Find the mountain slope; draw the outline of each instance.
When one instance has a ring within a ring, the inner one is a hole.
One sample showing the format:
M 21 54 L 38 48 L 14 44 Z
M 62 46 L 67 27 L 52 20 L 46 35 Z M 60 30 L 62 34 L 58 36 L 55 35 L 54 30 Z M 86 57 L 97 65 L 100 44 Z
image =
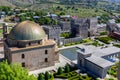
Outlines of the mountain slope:
M 14 7 L 16 6 L 6 0 L 0 0 L 0 6 L 9 6 Z

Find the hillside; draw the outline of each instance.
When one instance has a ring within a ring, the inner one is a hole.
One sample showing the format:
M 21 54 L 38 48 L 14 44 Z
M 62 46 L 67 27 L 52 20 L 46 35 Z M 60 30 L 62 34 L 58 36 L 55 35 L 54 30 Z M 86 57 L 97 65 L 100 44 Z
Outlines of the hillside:
M 0 6 L 9 6 L 14 7 L 16 6 L 6 0 L 0 0 Z

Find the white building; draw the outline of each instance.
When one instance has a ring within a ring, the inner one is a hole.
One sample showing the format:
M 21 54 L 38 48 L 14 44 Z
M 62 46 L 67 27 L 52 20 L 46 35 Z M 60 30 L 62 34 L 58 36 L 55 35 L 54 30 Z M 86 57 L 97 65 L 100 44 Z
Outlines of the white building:
M 113 64 L 114 66 L 114 62 L 113 62 L 120 52 L 120 48 L 115 47 L 111 46 L 113 47 L 102 48 L 91 46 L 77 46 L 78 50 L 77 51 L 78 54 L 77 63 L 81 69 L 82 68 L 83 68 L 87 71 L 96 76 L 101 78 L 105 78 L 107 73 L 108 68 L 110 68 Z

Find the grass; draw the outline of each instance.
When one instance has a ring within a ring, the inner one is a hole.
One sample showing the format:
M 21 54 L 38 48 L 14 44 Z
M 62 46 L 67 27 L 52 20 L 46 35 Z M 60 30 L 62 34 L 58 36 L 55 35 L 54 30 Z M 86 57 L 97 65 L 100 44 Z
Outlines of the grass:
M 108 74 L 116 78 L 117 77 L 118 65 L 120 63 L 116 63 L 115 65 L 110 68 L 107 72 Z
M 119 48 L 120 48 L 120 44 L 113 44 L 113 46 L 115 46 Z
M 106 36 L 105 37 L 101 37 L 95 38 L 102 42 L 107 44 L 111 44 L 109 43 L 114 40 L 113 38 Z

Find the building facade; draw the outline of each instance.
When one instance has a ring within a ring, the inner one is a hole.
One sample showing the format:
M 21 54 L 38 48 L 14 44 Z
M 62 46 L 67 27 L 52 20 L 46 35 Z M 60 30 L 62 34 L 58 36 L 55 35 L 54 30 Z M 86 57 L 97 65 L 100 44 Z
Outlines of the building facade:
M 71 22 L 71 32 L 74 37 L 80 37 L 85 38 L 89 37 L 93 35 L 97 32 L 97 18 L 81 18 L 79 19 L 72 19 Z
M 115 63 L 114 59 L 119 56 L 120 52 L 120 49 L 116 47 L 101 48 L 97 48 L 93 46 L 77 46 L 78 50 L 77 51 L 78 55 L 77 56 L 77 63 L 81 70 L 83 69 L 85 70 L 95 77 L 105 78 L 107 74 L 107 70 L 113 65 L 115 64 L 114 61 Z
M 42 25 L 43 28 L 48 37 L 48 39 L 52 39 L 57 42 L 58 46 L 60 42 L 60 37 L 61 29 L 59 25 L 50 25 L 52 26 L 48 25 L 49 26 Z
M 52 66 L 56 65 L 54 64 L 59 61 L 59 56 L 58 52 L 59 53 L 58 49 L 56 45 L 56 42 L 53 40 L 48 39 L 47 36 L 41 26 L 38 26 L 40 25 L 30 21 L 24 21 L 22 22 L 18 24 L 14 27 L 12 29 L 8 35 L 7 33 L 6 26 L 2 26 L 4 27 L 4 37 L 5 39 L 4 44 L 4 48 L 5 60 L 6 58 L 9 63 L 18 63 L 22 65 L 24 67 L 30 69 L 28 70 L 33 70 L 42 68 Z
M 120 23 L 115 23 L 115 20 L 113 18 L 111 21 L 110 19 L 108 23 L 107 24 L 107 30 L 109 34 L 109 36 L 113 37 L 119 40 L 120 40 Z

